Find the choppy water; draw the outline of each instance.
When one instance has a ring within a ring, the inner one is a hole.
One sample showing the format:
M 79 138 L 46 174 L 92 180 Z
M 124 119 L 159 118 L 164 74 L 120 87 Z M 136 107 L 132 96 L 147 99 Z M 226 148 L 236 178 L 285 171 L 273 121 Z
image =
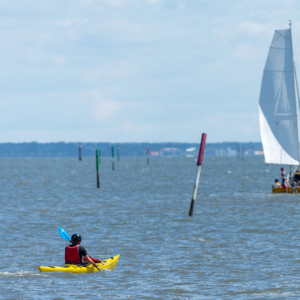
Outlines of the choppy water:
M 101 170 L 101 189 L 96 189 L 95 163 L 93 158 L 85 158 L 81 163 L 74 158 L 0 158 L 0 190 L 1 208 L 0 221 L 2 241 L 1 245 L 2 261 L 0 265 L 0 298 L 7 299 L 216 299 L 224 298 L 235 299 L 273 299 L 300 298 L 300 250 L 299 246 L 300 220 L 300 195 L 271 194 L 270 187 L 274 178 L 280 176 L 279 167 L 266 167 L 261 158 L 247 158 L 243 161 L 233 158 L 205 158 L 193 218 L 187 217 L 196 173 L 196 163 L 194 158 L 152 158 L 148 167 L 145 158 L 121 158 L 112 172 L 110 159 L 102 159 Z M 121 254 L 116 270 L 91 274 L 39 273 L 38 265 L 59 265 L 63 263 L 64 248 L 67 243 L 58 235 L 57 230 L 61 225 L 70 235 L 76 231 L 83 236 L 82 244 L 93 257 L 102 259 Z

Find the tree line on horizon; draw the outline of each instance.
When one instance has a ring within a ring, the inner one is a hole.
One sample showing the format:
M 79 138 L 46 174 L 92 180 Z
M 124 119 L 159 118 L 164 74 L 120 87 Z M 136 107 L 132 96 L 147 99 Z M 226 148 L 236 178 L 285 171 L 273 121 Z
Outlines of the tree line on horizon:
M 117 156 L 118 146 L 120 147 L 120 156 L 146 156 L 148 145 L 150 148 L 150 153 L 160 152 L 163 148 L 178 148 L 180 153 L 185 153 L 186 149 L 196 148 L 197 152 L 199 148 L 199 143 L 179 143 L 175 142 L 155 143 L 108 143 L 102 142 L 96 143 L 88 142 L 86 143 L 82 143 L 82 156 L 95 156 L 95 149 L 100 149 L 101 152 L 101 156 L 107 157 L 111 156 L 111 147 L 114 147 L 115 156 Z M 74 157 L 78 156 L 78 143 L 72 142 L 68 143 L 64 142 L 50 143 L 43 143 L 31 142 L 29 143 L 0 143 L 0 157 Z M 220 143 L 206 143 L 206 150 L 237 150 L 242 147 L 246 150 L 262 151 L 262 144 L 258 142 L 239 143 L 235 142 L 224 142 Z

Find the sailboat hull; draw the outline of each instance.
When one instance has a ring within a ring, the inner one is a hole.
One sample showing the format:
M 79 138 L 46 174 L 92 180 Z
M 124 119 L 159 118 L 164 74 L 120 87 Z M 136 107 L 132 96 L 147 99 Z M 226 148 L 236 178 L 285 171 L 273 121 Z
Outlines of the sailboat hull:
M 293 187 L 287 187 L 287 189 L 285 189 L 281 187 L 277 188 L 272 188 L 273 193 L 293 193 Z M 300 188 L 299 187 L 299 191 L 296 192 L 300 192 Z
M 285 189 L 281 187 L 279 188 L 272 188 L 272 192 L 275 193 L 291 193 L 295 192 L 296 193 L 300 193 L 300 187 L 296 187 L 295 191 L 293 191 L 293 187 L 287 187 L 287 189 Z

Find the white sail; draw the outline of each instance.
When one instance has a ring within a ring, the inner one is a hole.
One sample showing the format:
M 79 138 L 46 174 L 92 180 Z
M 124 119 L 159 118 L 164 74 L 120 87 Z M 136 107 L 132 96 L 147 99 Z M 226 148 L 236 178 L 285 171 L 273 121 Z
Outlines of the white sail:
M 263 75 L 259 104 L 259 110 L 260 130 L 266 163 L 274 164 L 299 165 L 299 151 L 297 111 L 296 102 L 294 69 L 292 43 L 291 36 L 291 28 L 284 30 L 276 30 L 271 44 Z

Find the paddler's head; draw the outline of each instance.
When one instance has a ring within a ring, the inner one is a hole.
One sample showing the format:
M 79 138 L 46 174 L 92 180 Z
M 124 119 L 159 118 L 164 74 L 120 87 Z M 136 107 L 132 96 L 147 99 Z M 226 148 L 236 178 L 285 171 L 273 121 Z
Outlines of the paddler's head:
M 277 179 L 275 179 L 275 183 L 279 182 L 279 180 Z
M 72 244 L 77 245 L 79 245 L 80 244 L 82 239 L 81 236 L 81 235 L 75 233 L 75 234 L 72 235 L 71 240 Z
M 284 169 L 285 168 L 281 168 L 282 172 Z

